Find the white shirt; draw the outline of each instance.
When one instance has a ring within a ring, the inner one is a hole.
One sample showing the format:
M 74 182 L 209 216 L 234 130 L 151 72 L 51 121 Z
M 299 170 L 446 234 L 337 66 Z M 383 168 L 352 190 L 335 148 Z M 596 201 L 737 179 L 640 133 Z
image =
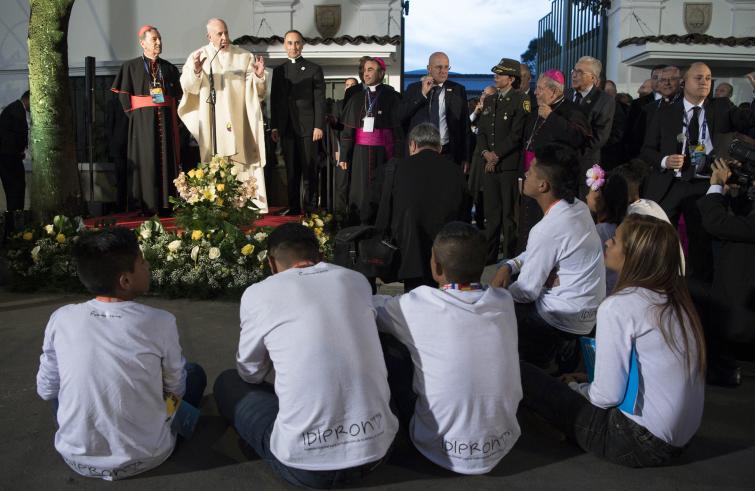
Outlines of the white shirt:
M 685 117 L 682 130 L 683 140 L 683 152 L 688 150 L 688 131 L 687 127 L 692 120 L 694 115 L 693 108 L 698 107 L 701 109 L 698 116 L 699 133 L 698 138 L 699 142 L 704 145 L 706 155 L 711 153 L 713 149 L 710 127 L 705 123 L 705 109 L 702 103 L 696 105 L 683 98 L 684 111 Z M 666 160 L 668 156 L 664 156 L 661 161 L 661 168 L 666 169 Z M 681 171 L 675 170 L 676 177 L 681 177 Z M 703 137 L 703 129 L 705 129 L 704 139 Z M 706 176 L 697 176 L 701 178 Z M 706 128 L 702 128 L 705 124 Z
M 703 411 L 705 382 L 697 366 L 697 347 L 688 333 L 690 365 L 689 370 L 684 357 L 668 346 L 660 330 L 657 305 L 666 302 L 666 296 L 641 288 L 630 288 L 607 298 L 599 308 L 596 341 L 595 377 L 592 384 L 583 384 L 582 391 L 594 405 L 604 408 L 618 406 L 623 400 L 627 384 L 631 348 L 634 343 L 637 355 L 640 383 L 635 410 L 636 414 L 624 414 L 662 440 L 676 447 L 681 447 L 689 441 L 699 428 Z M 680 343 L 680 349 L 686 353 L 683 346 L 679 318 L 670 315 L 664 317 L 663 323 L 673 339 Z
M 582 91 L 579 91 L 575 90 L 573 96 L 573 102 L 577 102 L 576 99 L 576 95 L 578 91 L 582 96 L 582 98 L 579 103 L 586 98 L 589 93 L 593 88 L 593 85 L 591 85 Z
M 515 259 L 507 261 L 513 273 L 519 273 L 519 278 L 508 287 L 516 303 L 535 302 L 538 313 L 549 325 L 567 332 L 582 335 L 589 333 L 594 326 L 597 309 L 606 294 L 606 276 L 601 243 L 588 207 L 581 201 L 575 198 L 573 205 L 561 200 L 554 204 L 541 220 L 531 229 L 526 250 Z M 561 284 L 550 289 L 544 286 L 548 277 L 554 269 Z
M 398 423 L 390 408 L 386 368 L 378 336 L 370 286 L 362 274 L 327 263 L 321 263 L 310 267 L 289 269 L 250 286 L 243 295 L 240 308 L 241 330 L 236 367 L 241 378 L 250 383 L 260 383 L 271 369 L 275 370 L 275 391 L 279 400 L 279 411 L 271 434 L 270 449 L 280 462 L 288 466 L 308 470 L 337 470 L 376 461 L 385 455 L 396 434 Z
M 443 290 L 422 286 L 399 297 L 375 296 L 379 329 L 391 333 L 409 349 L 414 365 L 413 389 L 418 396 L 410 426 L 410 436 L 417 449 L 431 461 L 445 468 L 464 474 L 480 474 L 488 472 L 509 452 L 521 434 L 515 414 L 522 396 L 518 352 L 517 327 L 512 298 L 506 290 L 497 288 L 473 291 Z
M 53 313 L 46 328 L 37 381 L 37 393 L 45 400 L 58 399 L 57 421 L 60 426 L 55 436 L 55 448 L 73 470 L 84 476 L 114 480 L 140 473 L 155 467 L 169 457 L 175 444 L 163 394 L 169 392 L 181 397 L 185 391 L 185 361 L 181 353 L 175 319 L 172 314 L 130 301 L 107 303 L 91 300 L 85 303 L 64 306 Z

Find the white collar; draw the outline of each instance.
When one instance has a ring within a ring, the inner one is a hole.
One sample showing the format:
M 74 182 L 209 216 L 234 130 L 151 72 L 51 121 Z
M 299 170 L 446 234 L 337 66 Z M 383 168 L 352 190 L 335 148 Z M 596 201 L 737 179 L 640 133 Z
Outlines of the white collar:
M 703 106 L 704 100 L 701 104 L 696 105 L 689 101 L 685 98 L 683 98 L 683 102 L 685 111 L 685 113 L 687 113 L 691 111 L 693 107 L 699 107 L 704 110 Z
M 656 101 L 662 98 L 663 96 L 658 92 L 653 92 L 654 98 Z
M 377 88 L 380 84 L 378 82 L 378 84 L 370 86 L 364 86 L 371 92 L 375 92 Z
M 289 56 L 288 60 L 292 63 L 295 64 L 301 57 L 301 55 L 300 55 L 296 58 L 290 58 Z

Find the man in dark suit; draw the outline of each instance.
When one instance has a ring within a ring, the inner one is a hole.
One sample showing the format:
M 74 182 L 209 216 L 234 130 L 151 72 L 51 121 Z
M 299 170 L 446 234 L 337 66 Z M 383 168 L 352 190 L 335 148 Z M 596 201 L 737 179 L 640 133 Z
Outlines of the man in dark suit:
M 318 181 L 317 146 L 322 138 L 325 125 L 325 87 L 322 68 L 318 65 L 302 58 L 303 36 L 297 30 L 291 30 L 284 35 L 284 45 L 289 59 L 273 70 L 271 93 L 271 137 L 276 144 L 280 139 L 287 170 L 289 210 L 291 214 L 301 214 L 301 203 L 303 200 L 305 210 L 310 211 L 318 207 Z M 304 180 L 304 191 L 302 197 L 299 192 L 302 176 Z
M 642 133 L 635 132 L 634 130 L 639 120 L 643 116 L 642 109 L 648 104 L 661 98 L 659 87 L 662 70 L 668 66 L 661 64 L 652 67 L 650 80 L 652 89 L 648 94 L 643 95 L 632 101 L 627 118 L 626 125 L 627 130 L 624 134 L 624 141 L 627 152 L 627 161 L 638 156 L 643 145 L 645 128 L 641 129 Z
M 0 114 L 0 176 L 6 197 L 7 211 L 24 210 L 25 182 L 25 171 L 23 163 L 25 151 L 28 145 L 28 129 L 26 115 L 30 107 L 30 94 L 27 90 L 19 99 L 6 106 Z M 9 230 L 12 226 L 9 220 Z
M 485 99 L 482 112 L 478 122 L 478 150 L 483 160 L 484 170 L 482 181 L 485 218 L 485 232 L 488 243 L 487 264 L 497 263 L 502 233 L 504 257 L 512 257 L 516 245 L 517 207 L 519 200 L 518 179 L 521 175 L 522 154 L 524 125 L 529 112 L 529 101 L 519 89 L 521 71 L 518 62 L 512 59 L 503 58 L 496 66 L 492 67 L 497 93 Z
M 695 279 L 709 283 L 712 279 L 712 257 L 709 235 L 702 229 L 700 213 L 695 203 L 707 190 L 707 177 L 700 174 L 702 164 L 711 153 L 721 150 L 713 147 L 720 134 L 736 131 L 745 132 L 755 124 L 755 113 L 749 110 L 740 110 L 727 99 L 708 99 L 712 82 L 711 71 L 704 63 L 692 63 L 685 75 L 683 94 L 676 102 L 659 110 L 649 127 L 641 156 L 652 168 L 645 193 L 645 197 L 659 203 L 669 217 L 672 224 L 677 224 L 680 214 L 684 215 L 689 241 L 689 258 L 686 271 Z
M 431 249 L 434 238 L 444 225 L 453 220 L 469 221 L 469 203 L 464 176 L 460 168 L 444 156 L 440 155 L 441 148 L 439 131 L 430 123 L 423 123 L 416 126 L 409 134 L 409 158 L 391 160 L 381 198 L 376 227 L 386 232 L 400 249 L 401 261 L 398 271 L 398 279 L 404 282 L 405 292 L 422 285 L 437 286 L 432 277 L 430 266 Z
M 660 97 L 643 106 L 640 112 L 641 116 L 636 119 L 635 124 L 631 131 L 635 134 L 634 140 L 639 142 L 641 147 L 650 124 L 657 113 L 662 107 L 673 104 L 677 99 L 681 97 L 681 70 L 675 66 L 667 66 L 661 70 L 657 83 L 658 91 L 654 93 Z
M 463 86 L 447 79 L 450 67 L 447 55 L 437 51 L 430 56 L 427 68 L 428 74 L 419 81 L 409 85 L 404 95 L 401 110 L 401 120 L 407 133 L 420 123 L 430 122 L 440 130 L 442 152 L 467 171 L 471 151 L 469 147 L 469 119 L 466 90 Z
M 535 94 L 535 90 L 531 87 L 532 74 L 529 67 L 526 64 L 520 63 L 521 79 L 520 89 L 525 95 L 529 101 L 530 107 L 529 109 L 530 113 L 537 113 L 537 98 Z
M 580 160 L 580 176 L 584 174 L 592 165 L 599 163 L 601 150 L 609 140 L 615 111 L 615 100 L 598 88 L 602 66 L 601 61 L 589 56 L 583 56 L 577 62 L 572 72 L 572 88 L 566 94 L 566 98 L 578 104 L 586 115 L 591 127 L 593 138 Z M 580 184 L 580 196 L 586 196 L 587 188 L 583 180 Z

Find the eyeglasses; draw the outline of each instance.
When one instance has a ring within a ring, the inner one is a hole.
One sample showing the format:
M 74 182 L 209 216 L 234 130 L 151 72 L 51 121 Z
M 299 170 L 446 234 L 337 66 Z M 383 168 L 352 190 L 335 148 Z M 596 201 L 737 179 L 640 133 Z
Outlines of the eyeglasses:
M 661 78 L 657 80 L 661 83 L 672 83 L 678 81 L 680 77 L 673 77 L 669 78 Z
M 586 72 L 580 69 L 572 69 L 571 72 L 571 74 L 581 76 L 588 75 L 591 73 L 587 72 Z

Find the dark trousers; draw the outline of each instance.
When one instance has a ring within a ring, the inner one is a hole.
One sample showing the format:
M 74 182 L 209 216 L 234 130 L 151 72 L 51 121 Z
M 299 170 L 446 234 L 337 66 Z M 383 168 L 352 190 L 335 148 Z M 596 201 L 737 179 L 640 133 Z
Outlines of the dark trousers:
M 23 163 L 23 156 L 17 156 L 4 154 L 0 154 L 0 177 L 6 197 L 7 211 L 24 210 L 25 182 L 25 171 Z
M 536 201 L 528 196 L 522 195 L 520 202 L 518 227 L 517 228 L 517 243 L 515 255 L 517 255 L 525 250 L 527 244 L 530 231 L 542 218 L 543 214 L 542 210 Z
M 334 211 L 339 221 L 351 224 L 355 220 L 349 220 L 349 194 L 351 175 L 351 167 L 345 170 L 337 166 L 333 168 L 334 176 Z
M 518 328 L 519 355 L 521 360 L 529 362 L 550 373 L 565 373 L 572 372 L 578 364 L 580 354 L 578 340 L 579 336 L 561 330 L 551 326 L 541 317 L 537 311 L 534 303 L 515 303 L 515 310 Z
M 363 465 L 339 470 L 319 471 L 305 470 L 287 466 L 279 461 L 270 449 L 270 441 L 274 423 L 279 411 L 278 398 L 272 385 L 266 383 L 251 384 L 242 380 L 234 368 L 221 373 L 216 380 L 214 386 L 214 395 L 219 412 L 249 445 L 271 468 L 281 478 L 295 485 L 313 488 L 331 488 L 359 480 L 376 468 L 385 458 Z
M 614 463 L 629 467 L 648 467 L 664 465 L 681 453 L 682 449 L 671 445 L 656 437 L 646 429 L 628 418 L 617 407 L 605 409 L 594 406 L 585 398 L 557 379 L 528 363 L 521 362 L 521 374 L 523 394 L 522 406 L 534 411 L 552 423 L 574 441 L 583 450 Z
M 487 265 L 497 262 L 501 236 L 503 232 L 503 249 L 504 257 L 514 257 L 516 244 L 517 208 L 519 198 L 518 183 L 519 171 L 504 171 L 492 173 L 485 173 L 483 177 L 483 193 L 485 217 L 485 232 L 488 244 L 488 250 Z
M 414 415 L 417 396 L 414 392 L 413 385 L 414 366 L 408 349 L 393 336 L 385 333 L 379 333 L 380 339 L 386 365 L 391 398 L 398 417 L 401 431 L 408 436 L 409 426 L 411 419 Z
M 664 209 L 673 225 L 677 225 L 680 215 L 684 215 L 688 239 L 688 249 L 686 267 L 686 275 L 707 283 L 712 283 L 713 273 L 712 238 L 703 228 L 701 215 L 696 203 L 699 198 L 705 194 L 709 186 L 708 180 L 697 179 L 689 182 L 675 179 L 668 191 L 659 204 Z
M 316 210 L 318 202 L 318 168 L 316 158 L 317 142 L 313 142 L 311 134 L 305 137 L 293 135 L 282 135 L 280 142 L 287 169 L 287 181 L 288 205 L 292 214 L 300 214 L 302 203 L 306 211 Z M 299 191 L 303 186 L 303 192 Z

